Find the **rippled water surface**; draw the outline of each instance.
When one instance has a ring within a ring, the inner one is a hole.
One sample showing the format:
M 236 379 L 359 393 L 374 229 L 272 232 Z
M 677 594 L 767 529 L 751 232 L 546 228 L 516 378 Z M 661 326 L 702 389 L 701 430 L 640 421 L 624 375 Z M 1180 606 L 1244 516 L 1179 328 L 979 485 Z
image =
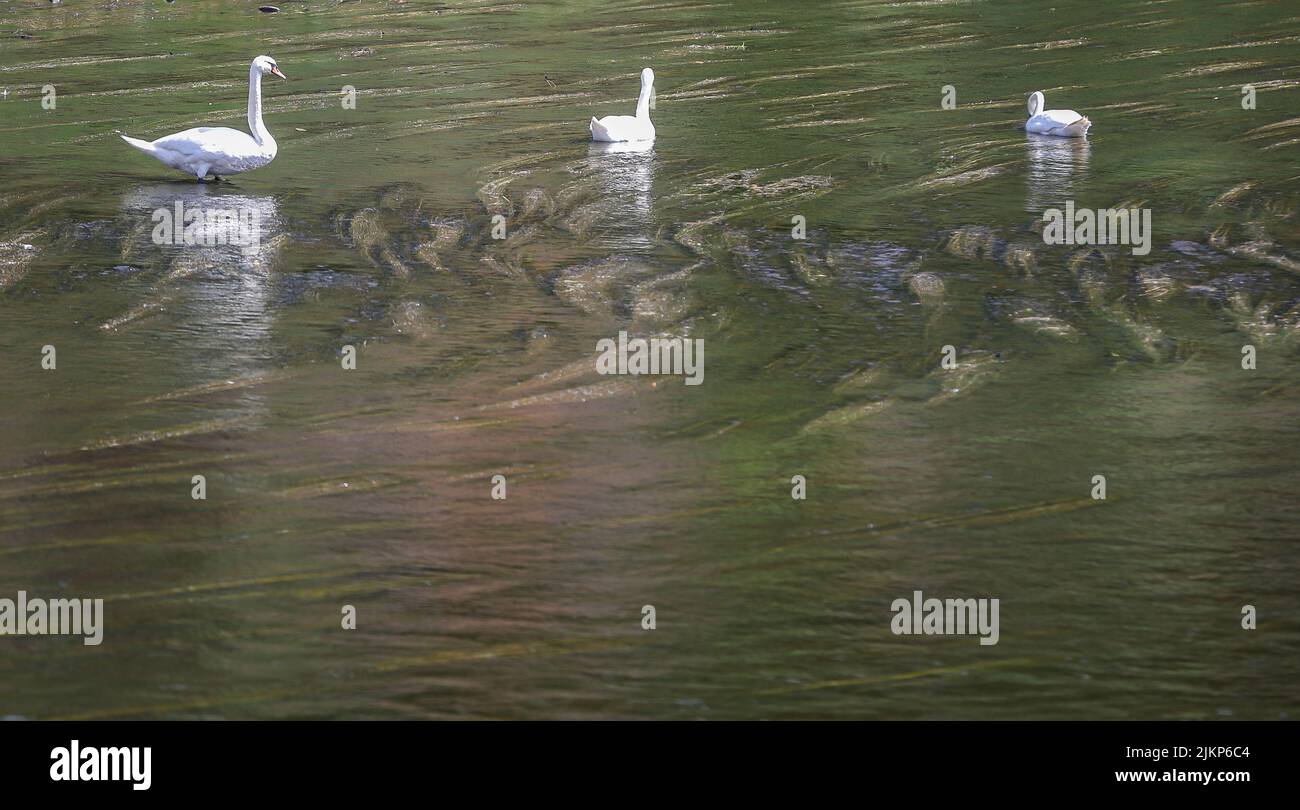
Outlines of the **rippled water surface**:
M 0 2 L 0 595 L 104 597 L 107 628 L 99 648 L 65 637 L 0 637 L 0 714 L 28 717 L 1279 718 L 1297 713 L 1300 505 L 1300 8 L 1289 2 L 610 2 L 291 2 L 267 16 L 249 2 Z M 247 64 L 259 52 L 275 56 L 290 81 L 266 80 L 265 117 L 281 148 L 270 167 L 202 186 L 126 147 L 114 131 L 150 138 L 201 124 L 244 126 Z M 1040 214 L 1069 200 L 1083 208 L 1145 207 L 1155 226 L 1150 254 L 1043 244 Z M 890 603 L 913 593 L 1000 598 L 1001 641 L 892 635 Z M 595 374 L 595 343 L 620 332 L 704 339 L 704 382 Z M 254 212 L 262 231 L 255 248 L 157 246 L 151 213 L 177 204 Z M 632 112 L 640 69 L 657 71 L 654 148 L 614 152 L 588 143 L 588 117 Z M 1025 135 L 1025 95 L 1036 89 L 1095 122 L 1086 142 Z M 358 629 L 340 629 L 341 606 L 357 607 Z M 1257 606 L 1259 630 L 1240 629 L 1245 604 Z M 657 629 L 641 630 L 641 606 L 656 606 Z M 191 498 L 191 476 L 206 476 L 207 500 Z M 807 478 L 807 500 L 791 499 L 792 476 Z M 342 370 L 343 346 L 357 347 L 357 369 Z M 490 498 L 495 474 L 507 478 L 507 499 Z M 944 345 L 955 347 L 958 369 L 939 367 Z M 57 348 L 57 369 L 41 369 L 45 345 Z M 1242 369 L 1243 345 L 1256 348 L 1257 369 Z M 1107 499 L 1090 497 L 1097 474 L 1106 476 Z

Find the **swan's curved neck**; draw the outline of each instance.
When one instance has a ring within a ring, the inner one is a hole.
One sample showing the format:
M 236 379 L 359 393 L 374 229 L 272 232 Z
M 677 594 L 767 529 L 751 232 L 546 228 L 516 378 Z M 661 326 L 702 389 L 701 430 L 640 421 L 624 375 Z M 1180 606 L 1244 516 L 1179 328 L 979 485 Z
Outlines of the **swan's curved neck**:
M 248 104 L 247 115 L 249 128 L 252 136 L 259 145 L 264 145 L 269 142 L 273 144 L 274 140 L 264 123 L 262 117 L 261 86 L 261 72 L 255 64 L 250 69 Z
M 639 119 L 649 119 L 649 109 L 650 97 L 653 90 L 653 82 L 642 82 L 641 88 L 636 110 L 636 117 Z

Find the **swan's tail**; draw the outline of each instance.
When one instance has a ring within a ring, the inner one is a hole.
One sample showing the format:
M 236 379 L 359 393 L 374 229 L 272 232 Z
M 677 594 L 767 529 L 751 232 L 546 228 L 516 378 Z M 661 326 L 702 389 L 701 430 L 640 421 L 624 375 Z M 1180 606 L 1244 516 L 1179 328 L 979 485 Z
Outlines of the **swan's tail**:
M 147 154 L 154 155 L 157 151 L 151 142 L 146 141 L 131 137 L 119 132 L 117 134 L 127 143 L 137 149 Z
M 609 141 L 613 140 L 608 131 L 595 117 L 591 117 L 590 129 L 593 139 L 599 141 Z
M 1061 130 L 1068 137 L 1084 137 L 1088 132 L 1092 124 L 1089 118 L 1088 119 L 1085 115 Z

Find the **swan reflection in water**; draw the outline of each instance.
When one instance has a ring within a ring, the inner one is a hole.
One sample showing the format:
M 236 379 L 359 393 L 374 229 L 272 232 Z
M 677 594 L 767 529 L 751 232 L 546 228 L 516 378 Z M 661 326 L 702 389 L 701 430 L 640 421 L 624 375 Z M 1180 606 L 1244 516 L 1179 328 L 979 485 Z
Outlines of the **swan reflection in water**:
M 606 233 L 622 247 L 653 248 L 654 227 L 652 197 L 654 170 L 654 141 L 636 141 L 632 142 L 593 142 L 589 144 L 587 164 L 602 195 L 602 206 L 609 229 Z
M 1075 185 L 1086 178 L 1090 151 L 1090 144 L 1087 138 L 1066 138 L 1032 134 L 1026 134 L 1026 142 L 1028 161 L 1026 210 L 1041 215 L 1046 208 L 1063 208 L 1066 200 L 1075 199 Z
M 191 355 L 214 365 L 206 370 L 218 373 L 248 373 L 249 367 L 268 356 L 272 314 L 269 309 L 273 265 L 285 235 L 275 198 L 212 185 L 176 182 L 139 186 L 124 197 L 122 210 L 132 229 L 122 247 L 123 262 L 163 269 L 147 300 L 105 326 L 130 321 L 134 312 L 157 309 L 163 301 L 174 327 L 165 334 Z

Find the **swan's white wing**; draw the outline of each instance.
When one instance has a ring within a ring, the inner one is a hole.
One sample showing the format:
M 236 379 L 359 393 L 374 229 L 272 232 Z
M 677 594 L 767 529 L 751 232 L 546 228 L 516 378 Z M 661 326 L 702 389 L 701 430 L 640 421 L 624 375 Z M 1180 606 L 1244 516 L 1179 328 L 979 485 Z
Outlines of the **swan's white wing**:
M 591 127 L 593 138 L 597 140 L 613 142 L 630 140 L 628 136 L 635 128 L 636 120 L 634 116 L 620 115 L 622 116 L 608 116 L 593 120 Z
M 275 157 L 274 142 L 261 146 L 248 134 L 238 130 L 222 127 L 198 127 L 161 138 L 153 142 L 155 157 L 172 167 L 201 176 L 208 172 L 220 176 L 239 173 L 264 166 Z
M 1074 110 L 1048 110 L 1035 117 L 1050 120 L 1053 125 L 1058 126 L 1068 126 L 1075 123 L 1084 117 Z
M 1073 110 L 1049 110 L 1034 116 L 1026 122 L 1026 130 L 1031 133 L 1078 137 L 1085 136 L 1092 123 L 1086 118 Z
M 607 117 L 592 120 L 591 127 L 593 139 L 600 141 L 615 142 L 649 140 L 653 140 L 655 135 L 653 127 L 648 120 L 639 119 L 634 116 L 620 115 Z
M 160 138 L 153 142 L 155 147 L 167 150 L 189 158 L 209 157 L 215 159 L 257 152 L 259 148 L 250 135 L 235 129 L 224 127 L 198 127 Z

